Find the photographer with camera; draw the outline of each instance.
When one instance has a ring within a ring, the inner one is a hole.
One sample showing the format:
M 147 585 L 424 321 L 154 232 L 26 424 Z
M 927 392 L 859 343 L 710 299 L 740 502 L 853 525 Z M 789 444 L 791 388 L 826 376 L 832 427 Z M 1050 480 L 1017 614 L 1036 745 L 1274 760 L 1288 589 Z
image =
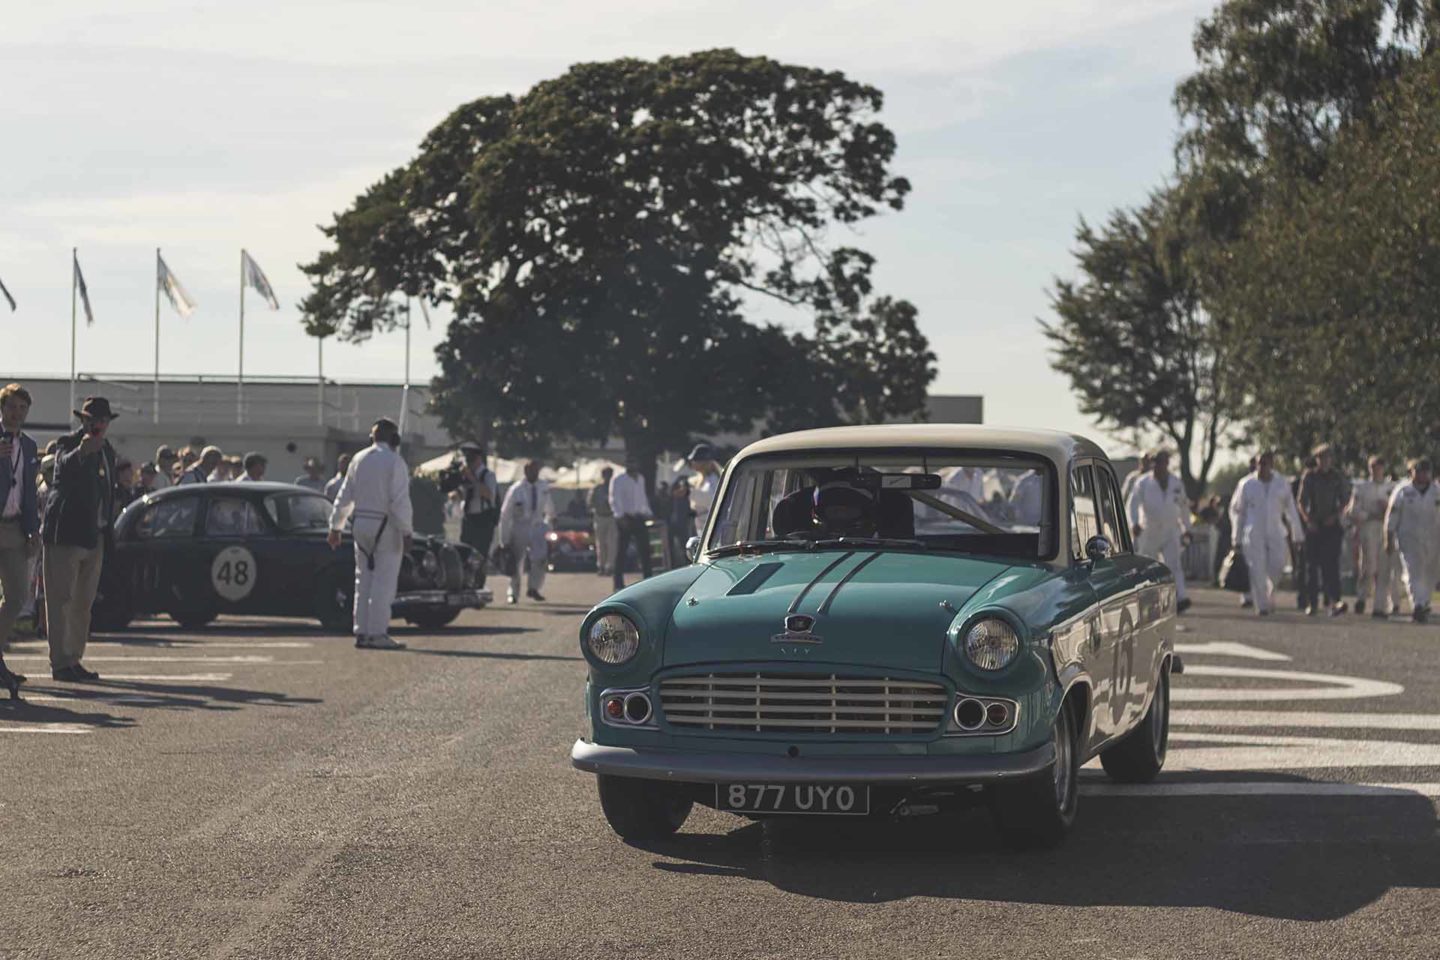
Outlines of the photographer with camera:
M 460 541 L 475 549 L 487 564 L 499 517 L 498 483 L 494 473 L 485 466 L 486 455 L 483 447 L 476 445 L 465 445 L 460 448 L 456 459 L 440 476 L 440 487 L 443 492 L 463 491 L 464 503 Z M 483 566 L 479 586 L 484 588 L 486 572 Z
M 117 474 L 115 452 L 105 436 L 115 416 L 105 397 L 87 397 L 76 413 L 82 428 L 59 439 L 55 456 L 54 483 L 49 493 L 42 526 L 44 579 L 52 677 L 57 680 L 79 682 L 99 680 L 98 675 L 81 665 L 89 634 L 91 614 L 106 549 L 112 542 L 111 522 L 115 512 Z

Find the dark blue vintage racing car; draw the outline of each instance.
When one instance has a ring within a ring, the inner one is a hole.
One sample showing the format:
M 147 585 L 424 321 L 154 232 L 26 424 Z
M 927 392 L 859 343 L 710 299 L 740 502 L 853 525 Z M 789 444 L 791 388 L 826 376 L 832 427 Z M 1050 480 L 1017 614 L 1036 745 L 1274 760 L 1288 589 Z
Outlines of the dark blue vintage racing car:
M 167 614 L 187 629 L 202 627 L 221 614 L 314 617 L 328 630 L 348 632 L 352 621 L 355 551 L 348 533 L 339 549 L 333 550 L 326 543 L 331 505 L 321 494 L 290 484 L 261 482 L 198 484 L 169 488 L 149 495 L 126 508 L 115 524 L 116 548 L 106 559 L 93 617 L 96 630 L 119 630 L 141 615 Z M 483 588 L 483 557 L 466 545 L 418 534 L 401 570 L 393 615 L 430 630 L 450 624 L 463 609 L 485 607 L 493 597 Z

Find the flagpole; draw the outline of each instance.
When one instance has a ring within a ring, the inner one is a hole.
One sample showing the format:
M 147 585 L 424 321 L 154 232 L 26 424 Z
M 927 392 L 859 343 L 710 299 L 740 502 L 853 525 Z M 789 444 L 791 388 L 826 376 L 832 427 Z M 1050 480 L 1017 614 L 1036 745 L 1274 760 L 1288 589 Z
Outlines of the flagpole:
M 239 350 L 237 392 L 237 424 L 244 424 L 244 362 L 243 358 L 244 344 L 245 298 L 245 251 L 242 247 L 240 265 L 239 329 Z
M 78 248 L 72 247 L 72 325 L 70 379 L 69 392 L 70 409 L 73 411 L 76 407 L 76 356 L 77 334 L 77 305 L 78 283 Z
M 161 249 L 156 247 L 155 280 L 155 312 L 154 377 L 152 421 L 158 425 L 160 421 L 160 291 L 159 274 L 161 259 Z
M 408 398 L 410 386 L 411 330 L 411 298 L 407 295 L 405 309 L 405 366 L 398 426 L 402 436 L 405 430 L 408 411 Z
M 324 411 L 325 399 L 325 394 L 323 368 L 323 343 L 324 337 L 317 334 L 317 425 L 323 427 L 325 423 Z

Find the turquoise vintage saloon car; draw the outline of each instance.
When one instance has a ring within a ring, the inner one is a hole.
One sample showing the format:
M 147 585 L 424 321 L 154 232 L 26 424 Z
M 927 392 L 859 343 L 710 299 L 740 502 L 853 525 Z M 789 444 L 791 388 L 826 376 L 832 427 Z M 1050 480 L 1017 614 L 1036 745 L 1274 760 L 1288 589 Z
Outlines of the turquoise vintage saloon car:
M 1070 434 L 941 425 L 897 425 L 820 429 L 769 438 L 748 446 L 730 463 L 702 540 L 691 543 L 696 562 L 619 591 L 587 614 L 579 636 L 589 670 L 585 699 L 592 731 L 572 747 L 573 766 L 597 775 L 600 804 L 614 831 L 630 841 L 654 840 L 679 830 L 695 802 L 752 818 L 783 816 L 907 816 L 987 800 L 1004 841 L 1018 847 L 1058 844 L 1075 820 L 1079 766 L 1097 754 L 1110 777 L 1127 783 L 1153 780 L 1165 760 L 1175 608 L 1173 577 L 1163 564 L 1134 554 L 1114 470 L 1098 445 Z

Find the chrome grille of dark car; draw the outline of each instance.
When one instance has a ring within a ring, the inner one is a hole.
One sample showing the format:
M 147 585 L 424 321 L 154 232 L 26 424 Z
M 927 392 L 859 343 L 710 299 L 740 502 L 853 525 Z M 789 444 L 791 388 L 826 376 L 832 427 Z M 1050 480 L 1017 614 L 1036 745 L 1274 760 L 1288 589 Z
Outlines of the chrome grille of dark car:
M 661 711 L 670 725 L 679 728 L 803 734 L 921 734 L 937 729 L 943 720 L 949 697 L 941 684 L 899 679 L 818 674 L 792 675 L 751 673 L 714 673 L 664 679 L 660 684 Z
M 465 586 L 465 576 L 464 565 L 457 550 L 452 546 L 447 544 L 440 547 L 437 552 L 440 565 L 440 570 L 437 586 L 451 590 L 459 590 Z

